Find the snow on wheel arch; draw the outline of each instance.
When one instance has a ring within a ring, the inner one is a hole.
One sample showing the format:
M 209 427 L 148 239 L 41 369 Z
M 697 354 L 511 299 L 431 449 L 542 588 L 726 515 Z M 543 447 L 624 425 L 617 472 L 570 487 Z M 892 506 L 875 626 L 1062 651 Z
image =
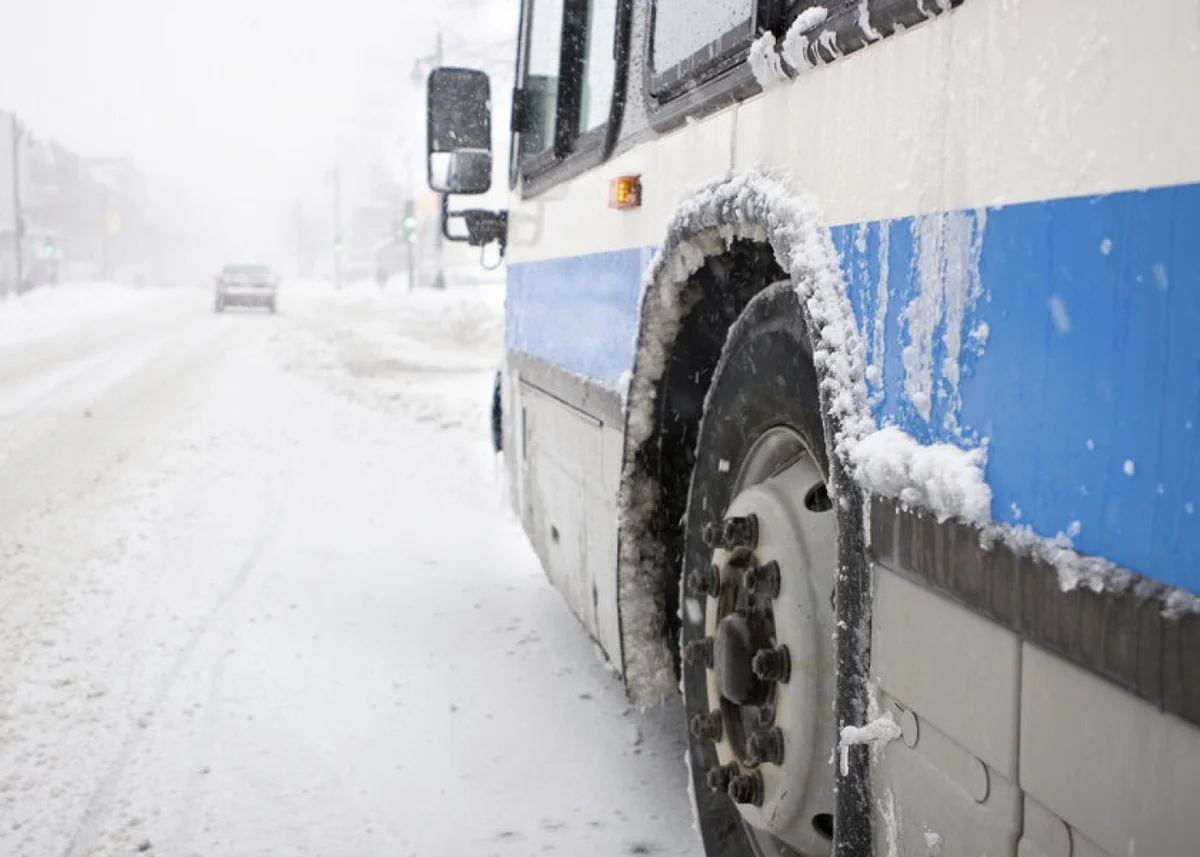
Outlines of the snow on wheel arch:
M 737 239 L 769 244 L 779 265 L 790 277 L 805 309 L 818 373 L 831 470 L 850 472 L 850 452 L 874 427 L 867 405 L 865 347 L 856 324 L 830 233 L 816 200 L 782 174 L 755 169 L 732 174 L 704 187 L 682 202 L 668 225 L 667 238 L 644 276 L 632 372 L 627 397 L 626 433 L 619 501 L 621 542 L 618 571 L 618 594 L 625 682 L 632 700 L 641 705 L 655 704 L 677 693 L 672 654 L 664 643 L 666 586 L 678 585 L 671 574 L 664 574 L 665 547 L 654 527 L 655 511 L 661 499 L 657 475 L 647 470 L 638 451 L 655 439 L 655 406 L 660 382 L 683 318 L 694 297 L 688 287 L 694 275 L 709 257 L 721 254 Z

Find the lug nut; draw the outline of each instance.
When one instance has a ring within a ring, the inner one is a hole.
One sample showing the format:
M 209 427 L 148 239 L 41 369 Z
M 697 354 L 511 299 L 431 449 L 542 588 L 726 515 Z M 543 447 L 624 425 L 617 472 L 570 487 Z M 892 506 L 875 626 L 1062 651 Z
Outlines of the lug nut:
M 776 727 L 757 732 L 750 737 L 747 743 L 747 749 L 750 756 L 759 764 L 765 763 L 778 765 L 783 763 L 784 745 L 783 735 L 780 729 Z
M 771 600 L 778 597 L 781 585 L 781 575 L 778 563 L 773 560 L 765 564 L 752 566 L 745 571 L 743 578 L 746 590 L 753 595 L 760 594 Z
M 750 712 L 751 722 L 762 728 L 768 728 L 774 723 L 775 717 L 774 706 L 769 704 L 755 706 L 750 708 Z
M 683 657 L 686 663 L 692 666 L 702 666 L 706 669 L 713 668 L 714 641 L 710 636 L 705 638 L 688 642 L 685 646 L 683 652 Z
M 758 678 L 765 681 L 786 683 L 790 677 L 790 655 L 785 645 L 772 649 L 761 649 L 753 657 L 751 663 L 751 669 Z
M 701 531 L 702 542 L 710 549 L 719 548 L 729 550 L 739 547 L 755 548 L 759 534 L 756 515 L 751 514 L 746 516 L 735 516 L 705 524 Z
M 752 549 L 756 547 L 758 538 L 758 527 L 756 515 L 751 514 L 746 516 L 726 518 L 723 523 L 722 534 L 724 545 L 727 549 L 739 547 L 744 547 Z
M 697 714 L 690 720 L 690 730 L 695 740 L 706 740 L 715 742 L 721 739 L 723 731 L 723 718 L 720 711 L 712 711 L 705 714 Z
M 737 764 L 731 763 L 729 764 L 710 767 L 706 773 L 706 783 L 711 791 L 727 792 L 732 779 L 739 774 L 740 769 Z
M 701 539 L 704 545 L 710 549 L 715 549 L 723 546 L 723 524 L 719 521 L 710 521 L 703 526 L 701 533 Z
M 727 793 L 737 804 L 749 804 L 760 806 L 763 800 L 763 786 L 761 774 L 757 771 L 752 771 L 748 773 L 738 773 L 730 778 L 727 788 Z
M 688 582 L 689 589 L 693 594 L 717 597 L 720 593 L 721 581 L 719 569 L 714 565 L 703 568 L 694 569 L 689 573 Z

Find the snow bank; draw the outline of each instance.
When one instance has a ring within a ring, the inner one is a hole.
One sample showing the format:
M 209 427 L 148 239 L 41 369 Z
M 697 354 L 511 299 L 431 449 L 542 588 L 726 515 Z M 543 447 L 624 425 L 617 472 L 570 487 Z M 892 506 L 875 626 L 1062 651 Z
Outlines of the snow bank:
M 274 342 L 288 368 L 316 379 L 338 393 L 377 410 L 406 413 L 411 418 L 446 429 L 459 428 L 489 432 L 493 378 L 503 359 L 504 291 L 499 283 L 475 288 L 420 289 L 410 293 L 404 288 L 381 290 L 372 282 L 335 290 L 328 284 L 298 283 L 280 292 L 280 317 Z
M 39 287 L 20 295 L 0 299 L 0 347 L 19 345 L 53 336 L 95 322 L 113 318 L 133 312 L 149 303 L 177 294 L 168 290 L 140 289 L 109 282 L 82 282 Z

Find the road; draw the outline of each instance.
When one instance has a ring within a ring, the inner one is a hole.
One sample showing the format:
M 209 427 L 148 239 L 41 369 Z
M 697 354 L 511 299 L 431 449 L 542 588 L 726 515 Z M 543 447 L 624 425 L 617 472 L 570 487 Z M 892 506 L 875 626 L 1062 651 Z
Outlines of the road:
M 629 711 L 621 687 L 540 570 L 505 502 L 500 470 L 486 444 L 491 372 L 500 358 L 501 298 L 495 286 L 410 296 L 311 288 L 282 293 L 280 313 L 212 313 L 209 296 L 196 290 L 128 295 L 60 319 L 53 299 L 23 315 L 0 303 L 0 856 L 75 857 L 145 853 L 174 857 L 262 855 L 370 855 L 696 854 L 675 710 Z

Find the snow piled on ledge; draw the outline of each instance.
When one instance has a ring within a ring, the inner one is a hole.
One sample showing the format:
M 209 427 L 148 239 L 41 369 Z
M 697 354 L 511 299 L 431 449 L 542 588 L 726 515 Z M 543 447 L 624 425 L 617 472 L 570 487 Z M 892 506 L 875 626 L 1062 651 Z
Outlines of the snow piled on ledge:
M 1068 533 L 1059 533 L 1051 538 L 1039 534 L 1027 525 L 1016 526 L 994 522 L 990 513 L 992 493 L 985 479 L 986 447 L 965 450 L 947 442 L 923 445 L 898 427 L 888 426 L 869 433 L 849 446 L 849 453 L 856 480 L 865 490 L 932 513 L 940 523 L 953 518 L 978 528 L 983 548 L 999 541 L 1018 555 L 1028 556 L 1055 567 L 1061 591 L 1069 592 L 1083 586 L 1095 592 L 1123 592 L 1135 586 L 1142 597 L 1158 597 L 1162 605 L 1162 614 L 1168 618 L 1200 613 L 1200 597 L 1141 578 L 1103 558 L 1078 554 Z
M 789 79 L 782 67 L 782 61 L 777 51 L 775 35 L 768 31 L 764 33 L 752 43 L 748 56 L 748 63 L 756 80 L 763 89 L 767 90 Z
M 990 523 L 991 490 L 984 478 L 986 451 L 983 447 L 965 450 L 951 444 L 942 443 L 924 446 L 897 427 L 889 426 L 867 435 L 854 446 L 850 453 L 857 480 L 864 487 L 880 495 L 897 499 L 906 504 L 926 508 L 941 522 L 953 517 L 983 527 Z

